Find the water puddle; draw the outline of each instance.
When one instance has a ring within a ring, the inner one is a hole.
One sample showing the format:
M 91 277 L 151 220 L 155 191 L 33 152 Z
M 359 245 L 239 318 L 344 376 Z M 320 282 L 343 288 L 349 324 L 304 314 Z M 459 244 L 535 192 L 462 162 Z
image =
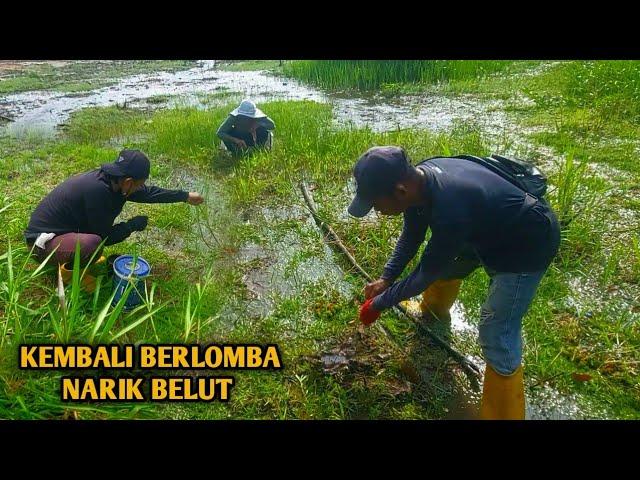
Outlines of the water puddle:
M 601 288 L 593 277 L 573 276 L 567 280 L 570 289 L 565 301 L 565 308 L 574 313 L 576 317 L 590 318 L 597 315 L 605 315 L 627 325 L 637 324 L 640 320 L 640 301 L 633 285 L 621 284 L 611 285 L 607 288 Z
M 307 286 L 320 283 L 344 296 L 349 295 L 353 288 L 344 278 L 343 274 L 330 247 L 324 243 L 308 213 L 301 207 L 295 205 L 290 207 L 263 208 L 249 216 L 246 222 L 266 222 L 265 232 L 273 231 L 262 244 L 248 242 L 240 248 L 236 256 L 244 272 L 242 279 L 249 295 L 247 310 L 253 316 L 264 317 L 273 312 L 279 299 L 300 295 Z M 298 225 L 298 229 L 286 229 L 276 232 L 285 222 L 293 222 Z M 313 254 L 304 252 L 315 241 Z
M 64 122 L 73 111 L 88 107 L 119 105 L 140 106 L 141 100 L 171 96 L 180 96 L 180 105 L 201 105 L 202 94 L 231 89 L 258 102 L 273 98 L 322 101 L 322 95 L 295 82 L 281 79 L 259 71 L 245 72 L 231 72 L 215 70 L 215 61 L 200 61 L 197 67 L 177 72 L 159 72 L 131 76 L 121 80 L 117 84 L 77 95 L 72 95 L 63 92 L 43 91 L 24 92 L 0 97 L 0 114 L 14 119 L 6 128 L 11 134 L 19 134 L 28 129 L 53 134 L 56 126 Z
M 339 124 L 361 127 L 367 127 L 376 132 L 400 129 L 415 128 L 426 129 L 437 132 L 449 130 L 459 123 L 475 123 L 489 134 L 502 135 L 509 127 L 509 121 L 506 114 L 501 110 L 502 102 L 496 101 L 481 101 L 470 95 L 459 95 L 454 98 L 436 95 L 403 96 L 390 99 L 375 95 L 368 98 L 334 98 L 335 107 L 334 112 Z
M 535 420 L 574 420 L 597 419 L 608 419 L 606 412 L 597 411 L 592 407 L 588 405 L 576 394 L 567 394 L 561 393 L 549 386 L 545 386 L 533 390 L 529 389 L 526 396 L 526 419 Z
M 376 132 L 413 127 L 438 131 L 451 129 L 457 122 L 475 122 L 488 133 L 499 136 L 518 131 L 519 127 L 511 122 L 501 108 L 503 104 L 499 101 L 481 101 L 471 95 L 459 95 L 454 98 L 437 95 L 406 96 L 389 99 L 378 95 L 365 98 L 352 98 L 326 93 L 291 79 L 280 77 L 264 71 L 225 71 L 215 69 L 216 61 L 202 60 L 196 67 L 182 71 L 134 75 L 123 79 L 114 85 L 78 94 L 48 91 L 34 91 L 8 95 L 0 98 L 0 114 L 14 120 L 5 127 L 14 136 L 29 130 L 37 130 L 47 134 L 53 134 L 57 125 L 64 123 L 72 112 L 86 107 L 124 105 L 133 107 L 158 106 L 193 106 L 205 108 L 211 104 L 211 94 L 233 91 L 234 99 L 249 97 L 258 102 L 276 99 L 289 100 L 309 100 L 333 104 L 337 125 L 367 126 Z
M 334 349 L 333 351 L 321 355 L 320 360 L 322 364 L 324 373 L 330 374 L 334 374 L 341 370 L 347 370 L 351 362 L 350 358 L 346 355 L 352 356 L 355 354 L 355 350 L 348 352 L 346 352 L 342 349 Z
M 573 420 L 604 419 L 608 418 L 605 412 L 595 410 L 574 394 L 562 394 L 547 385 L 541 388 L 531 389 L 525 388 L 525 420 Z M 481 401 L 481 393 L 466 392 L 458 392 L 452 396 L 446 408 L 444 419 L 451 420 L 477 420 Z

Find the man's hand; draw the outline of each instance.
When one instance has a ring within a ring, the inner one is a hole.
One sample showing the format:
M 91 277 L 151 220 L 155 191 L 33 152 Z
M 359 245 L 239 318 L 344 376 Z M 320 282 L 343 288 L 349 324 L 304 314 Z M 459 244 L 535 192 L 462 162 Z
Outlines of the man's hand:
M 242 149 L 246 149 L 247 147 L 247 146 L 244 140 L 240 139 L 236 139 L 235 142 L 238 147 Z
M 147 227 L 148 221 L 148 217 L 146 216 L 136 216 L 131 219 L 127 222 L 132 231 L 142 231 Z
M 199 205 L 203 203 L 204 199 L 199 193 L 195 192 L 189 192 L 187 202 L 191 205 Z
M 379 318 L 381 312 L 375 309 L 372 305 L 373 299 L 369 299 L 360 307 L 359 316 L 361 322 L 365 325 L 369 325 Z
M 383 292 L 389 287 L 390 282 L 387 280 L 381 278 L 377 280 L 366 285 L 364 289 L 365 299 L 369 300 Z

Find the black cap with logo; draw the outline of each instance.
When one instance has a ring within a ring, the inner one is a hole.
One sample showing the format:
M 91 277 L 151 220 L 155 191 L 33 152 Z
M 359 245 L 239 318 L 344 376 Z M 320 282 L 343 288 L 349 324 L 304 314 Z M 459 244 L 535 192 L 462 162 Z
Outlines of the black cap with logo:
M 110 175 L 117 177 L 130 177 L 136 180 L 147 179 L 150 173 L 150 162 L 147 156 L 139 150 L 126 149 L 121 151 L 115 162 L 101 165 L 102 170 Z
M 355 217 L 364 217 L 373 207 L 373 200 L 379 197 L 391 194 L 397 183 L 405 178 L 411 168 L 411 164 L 403 148 L 394 146 L 382 146 L 371 148 L 361 156 L 354 168 L 353 174 L 356 182 L 356 194 L 348 209 L 348 213 Z

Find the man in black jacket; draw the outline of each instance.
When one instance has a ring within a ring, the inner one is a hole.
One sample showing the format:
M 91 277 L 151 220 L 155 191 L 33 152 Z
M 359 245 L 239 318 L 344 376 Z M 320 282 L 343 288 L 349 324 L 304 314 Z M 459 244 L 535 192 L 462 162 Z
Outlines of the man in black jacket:
M 402 147 L 373 147 L 361 157 L 353 170 L 358 189 L 348 212 L 355 217 L 364 217 L 372 208 L 386 215 L 404 215 L 404 227 L 395 249 L 380 278 L 365 287 L 366 300 L 360 311 L 361 321 L 367 325 L 375 321 L 382 311 L 423 292 L 423 309 L 446 313 L 455 299 L 461 280 L 481 265 L 491 278 L 486 300 L 481 309 L 479 328 L 479 339 L 487 365 L 480 411 L 481 418 L 506 419 L 523 419 L 525 412 L 522 361 L 522 319 L 532 302 L 539 284 L 557 252 L 560 241 L 560 231 L 556 216 L 545 200 L 536 198 L 487 168 L 468 160 L 453 158 L 432 158 L 413 167 Z M 403 279 L 398 278 L 424 242 L 428 229 L 431 235 L 417 267 Z
M 250 100 L 244 100 L 237 108 L 232 111 L 217 131 L 217 135 L 223 142 L 226 147 L 233 155 L 237 155 L 247 153 L 258 148 L 271 149 L 272 143 L 272 132 L 275 128 L 275 123 Z
M 104 239 L 104 245 L 112 245 L 123 241 L 135 231 L 143 231 L 147 225 L 148 218 L 142 215 L 114 225 L 114 220 L 120 213 L 126 201 L 142 203 L 165 203 L 186 202 L 192 205 L 200 205 L 204 199 L 199 193 L 165 189 L 144 184 L 150 173 L 150 163 L 145 154 L 137 150 L 123 150 L 114 163 L 102 164 L 101 168 L 71 177 L 59 185 L 42 200 L 32 214 L 27 228 L 24 233 L 27 244 L 41 262 L 55 250 L 52 258 L 60 265 L 73 261 L 77 242 L 80 244 L 81 263 L 86 264 Z

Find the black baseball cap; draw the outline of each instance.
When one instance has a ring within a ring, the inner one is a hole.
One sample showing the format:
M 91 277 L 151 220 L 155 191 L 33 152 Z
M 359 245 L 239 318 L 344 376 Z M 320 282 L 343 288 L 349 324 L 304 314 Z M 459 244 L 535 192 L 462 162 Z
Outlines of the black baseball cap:
M 130 177 L 136 180 L 147 179 L 150 173 L 150 162 L 147 156 L 139 150 L 124 149 L 120 153 L 117 159 L 112 163 L 102 164 L 101 169 L 110 175 L 118 177 Z
M 348 213 L 355 217 L 364 217 L 373 207 L 373 201 L 379 197 L 391 194 L 397 183 L 405 178 L 410 170 L 411 164 L 403 148 L 394 146 L 379 146 L 370 149 L 362 155 L 354 167 L 353 174 L 356 184 L 356 194 L 348 209 Z

